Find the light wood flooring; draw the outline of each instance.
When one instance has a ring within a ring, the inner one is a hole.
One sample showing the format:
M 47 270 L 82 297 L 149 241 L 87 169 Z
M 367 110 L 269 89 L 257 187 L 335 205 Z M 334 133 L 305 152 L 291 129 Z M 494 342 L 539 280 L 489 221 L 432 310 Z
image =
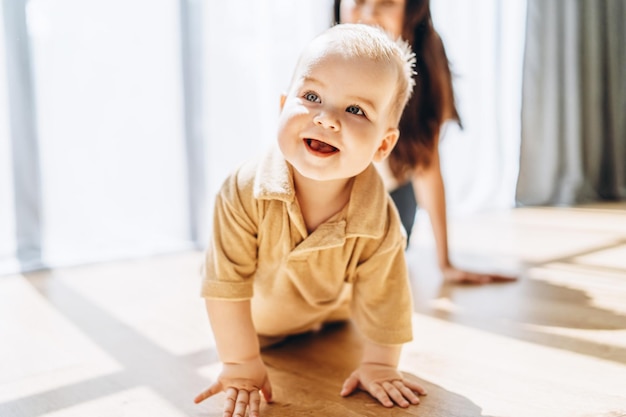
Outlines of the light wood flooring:
M 611 204 L 574 208 L 525 208 L 475 215 L 450 222 L 453 261 L 468 268 L 519 274 L 518 282 L 483 286 L 443 285 L 437 271 L 428 224 L 419 217 L 417 232 L 407 253 L 415 299 L 414 339 L 404 350 L 400 369 L 418 380 L 430 391 L 418 407 L 385 409 L 363 392 L 344 399 L 338 395 L 343 380 L 358 360 L 358 334 L 350 324 L 332 326 L 318 334 L 298 337 L 264 353 L 277 400 L 273 405 L 262 404 L 262 416 L 269 416 L 574 417 L 626 417 L 626 204 Z M 222 395 L 195 406 L 192 398 L 210 384 L 220 367 L 198 289 L 201 253 L 193 252 L 152 258 L 0 277 L 0 417 L 146 417 L 221 416 Z

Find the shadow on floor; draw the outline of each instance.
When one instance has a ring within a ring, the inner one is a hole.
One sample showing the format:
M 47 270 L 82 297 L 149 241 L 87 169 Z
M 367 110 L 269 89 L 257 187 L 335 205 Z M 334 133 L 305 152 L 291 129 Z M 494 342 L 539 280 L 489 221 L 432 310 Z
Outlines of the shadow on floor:
M 120 371 L 52 389 L 0 404 L 0 416 L 34 417 L 68 408 L 137 388 L 146 388 L 157 394 L 159 398 L 187 416 L 207 416 L 206 409 L 207 405 L 198 406 L 193 403 L 193 399 L 197 393 L 209 385 L 210 381 L 201 377 L 196 371 L 200 355 L 206 363 L 217 361 L 217 352 L 213 350 L 203 352 L 197 355 L 177 356 L 163 349 L 132 328 L 126 325 L 55 278 L 53 272 L 46 271 L 28 275 L 28 280 L 33 286 L 48 302 L 89 339 L 120 365 Z
M 577 288 L 573 285 L 556 284 L 543 279 L 542 273 L 546 273 L 546 269 L 534 269 L 532 278 L 526 273 L 516 282 L 477 286 L 439 285 L 439 292 L 428 300 L 422 298 L 416 308 L 416 312 L 448 321 L 533 343 L 566 350 L 619 363 L 626 364 L 626 349 L 621 345 L 608 345 L 600 341 L 574 337 L 551 330 L 558 329 L 587 332 L 600 331 L 619 331 L 626 330 L 626 316 L 620 312 L 601 307 L 590 293 L 593 289 L 594 280 L 604 283 L 598 286 L 604 293 L 612 291 L 606 289 L 607 280 L 613 282 L 601 271 L 589 276 L 589 287 Z M 626 281 L 626 275 L 623 280 L 613 277 L 615 288 L 613 294 L 625 293 L 624 288 Z M 412 276 L 414 292 L 419 292 L 421 286 L 426 284 L 420 282 L 420 275 Z M 432 293 L 432 284 L 428 289 Z
M 346 398 L 341 397 L 339 393 L 343 382 L 357 366 L 361 352 L 360 341 L 357 331 L 351 323 L 337 323 L 327 327 L 319 333 L 313 333 L 292 337 L 280 345 L 263 351 L 263 358 L 268 367 L 274 390 L 275 402 L 271 405 L 263 404 L 262 415 L 267 417 L 280 416 L 339 416 L 344 417 L 381 416 L 460 417 L 486 417 L 482 412 L 481 408 L 468 399 L 408 373 L 404 372 L 406 378 L 413 378 L 428 390 L 428 395 L 421 398 L 421 404 L 404 409 L 397 407 L 390 409 L 385 408 L 365 392 L 360 391 Z

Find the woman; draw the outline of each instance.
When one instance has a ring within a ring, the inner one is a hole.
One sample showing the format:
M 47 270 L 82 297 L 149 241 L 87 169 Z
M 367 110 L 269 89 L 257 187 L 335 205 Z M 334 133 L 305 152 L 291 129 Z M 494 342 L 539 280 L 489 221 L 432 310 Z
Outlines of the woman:
M 400 139 L 385 163 L 379 166 L 379 170 L 401 215 L 402 222 L 409 238 L 413 226 L 418 200 L 429 216 L 435 238 L 438 261 L 444 280 L 457 283 L 484 283 L 515 279 L 498 275 L 473 273 L 456 268 L 449 259 L 445 196 L 438 149 L 440 132 L 445 122 L 454 121 L 460 124 L 460 119 L 455 105 L 449 64 L 442 41 L 433 27 L 428 0 L 334 0 L 334 23 L 362 23 L 379 25 L 395 37 L 401 37 L 410 43 L 417 59 L 415 88 L 411 99 L 405 108 L 400 125 Z

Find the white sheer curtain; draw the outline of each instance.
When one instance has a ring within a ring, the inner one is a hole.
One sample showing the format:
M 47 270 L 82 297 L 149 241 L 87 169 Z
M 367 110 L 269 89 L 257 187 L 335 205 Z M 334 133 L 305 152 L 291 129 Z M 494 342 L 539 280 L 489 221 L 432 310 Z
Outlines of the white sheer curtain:
M 76 0 L 30 0 L 8 4 L 15 16 L 22 16 L 25 35 L 3 39 L 2 46 L 9 45 L 29 62 L 32 76 L 26 78 L 32 86 L 34 109 L 31 114 L 18 115 L 20 120 L 29 119 L 36 133 L 33 144 L 36 157 L 32 161 L 21 137 L 4 124 L 6 115 L 24 110 L 11 104 L 7 113 L 7 88 L 0 89 L 0 265 L 10 265 L 2 273 L 16 270 L 15 229 L 28 222 L 19 207 L 13 209 L 13 199 L 27 190 L 12 188 L 11 171 L 20 172 L 28 165 L 36 165 L 40 173 L 41 202 L 34 210 L 41 219 L 40 242 L 32 242 L 42 250 L 39 265 L 56 266 L 148 255 L 191 248 L 186 164 L 181 49 L 180 2 L 176 0 L 112 0 L 104 2 Z M 0 87 L 4 87 L 5 51 L 0 48 Z M 10 147 L 22 147 L 17 159 L 11 154 Z M 5 20 L 7 30 L 21 30 L 12 28 L 14 22 Z M 20 86 L 11 85 L 9 91 L 19 91 Z M 28 260 L 20 259 L 24 268 Z M 8 100 L 19 101 L 19 95 Z
M 287 87 L 298 56 L 306 43 L 317 34 L 330 26 L 332 13 L 332 0 L 232 0 L 225 2 L 209 2 L 205 9 L 205 30 L 206 60 L 204 65 L 206 77 L 205 97 L 208 174 L 208 207 L 212 207 L 213 197 L 224 179 L 238 164 L 265 149 L 274 142 L 280 95 Z
M 31 38 L 41 160 L 43 220 L 44 230 L 42 246 L 44 264 L 76 263 L 90 260 L 125 257 L 180 248 L 187 235 L 181 88 L 178 2 L 161 0 L 86 2 L 82 0 L 31 0 L 28 7 L 28 21 Z
M 13 182 L 12 171 L 10 136 L 9 135 L 8 90 L 6 68 L 6 53 L 5 46 L 4 31 L 0 30 L 0 275 L 13 271 L 17 269 L 17 264 L 15 259 L 16 247 L 14 220 Z M 4 20 L 3 5 L 0 1 L 0 25 Z
M 431 0 L 431 9 L 435 27 L 442 37 L 452 67 L 457 103 L 464 129 L 451 124 L 445 128 L 440 147 L 448 207 L 451 216 L 465 214 L 477 211 L 513 207 L 515 203 L 515 191 L 519 162 L 522 63 L 525 30 L 526 0 Z

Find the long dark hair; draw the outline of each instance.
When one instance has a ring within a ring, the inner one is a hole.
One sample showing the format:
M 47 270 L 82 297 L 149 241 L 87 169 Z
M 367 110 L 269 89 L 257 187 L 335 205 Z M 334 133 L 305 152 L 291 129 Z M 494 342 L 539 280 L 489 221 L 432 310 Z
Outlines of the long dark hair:
M 455 104 L 450 67 L 443 43 L 433 26 L 428 0 L 406 0 L 402 36 L 411 46 L 417 57 L 415 81 L 415 86 L 412 97 L 405 108 L 399 124 L 400 137 L 389 157 L 389 165 L 395 178 L 401 182 L 407 181 L 412 174 L 420 167 L 427 167 L 431 162 L 436 140 L 442 125 L 448 119 L 455 120 L 460 124 L 460 118 Z M 334 24 L 340 23 L 340 0 L 334 0 Z

